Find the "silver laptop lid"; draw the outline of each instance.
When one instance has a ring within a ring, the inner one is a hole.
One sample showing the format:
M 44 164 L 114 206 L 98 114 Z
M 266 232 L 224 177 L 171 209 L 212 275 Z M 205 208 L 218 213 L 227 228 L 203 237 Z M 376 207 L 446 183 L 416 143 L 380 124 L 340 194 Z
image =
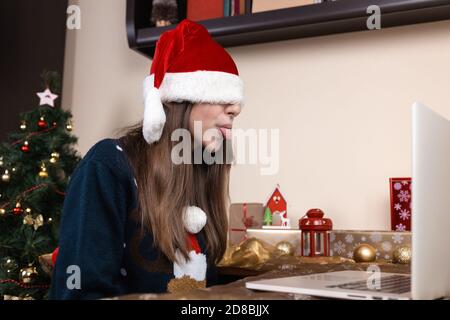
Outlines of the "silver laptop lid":
M 416 101 L 412 108 L 412 221 L 412 298 L 417 299 L 432 299 L 450 295 L 450 122 L 422 104 Z

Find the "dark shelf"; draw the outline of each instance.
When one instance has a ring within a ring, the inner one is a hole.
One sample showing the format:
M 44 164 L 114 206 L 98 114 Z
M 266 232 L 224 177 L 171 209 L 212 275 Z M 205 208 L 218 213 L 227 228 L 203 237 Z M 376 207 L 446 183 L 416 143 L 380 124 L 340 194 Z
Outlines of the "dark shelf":
M 436 21 L 450 19 L 450 0 L 340 0 L 333 2 L 327 2 L 305 6 L 282 9 L 245 15 L 198 21 L 206 27 L 215 40 L 223 46 L 228 47 L 276 41 L 357 31 L 375 31 L 367 29 L 366 22 L 369 15 L 366 11 L 369 5 L 379 5 L 381 12 L 381 28 Z M 127 0 L 127 32 L 129 47 L 149 57 L 153 57 L 156 43 L 162 32 L 175 28 L 175 25 L 163 27 L 151 27 L 149 19 L 151 8 L 148 0 Z

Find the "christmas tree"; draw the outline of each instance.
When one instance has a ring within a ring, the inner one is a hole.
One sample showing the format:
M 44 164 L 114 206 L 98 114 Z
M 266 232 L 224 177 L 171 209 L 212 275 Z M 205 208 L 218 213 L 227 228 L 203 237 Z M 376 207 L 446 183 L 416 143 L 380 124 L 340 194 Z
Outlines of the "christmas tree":
M 36 93 L 40 100 L 38 107 L 28 112 L 21 113 L 17 132 L 9 133 L 7 141 L 0 144 L 0 299 L 13 297 L 38 299 L 45 298 L 49 288 L 50 276 L 44 272 L 38 261 L 39 256 L 53 251 L 57 246 L 59 223 L 66 188 L 71 174 L 80 160 L 80 158 L 73 146 L 78 140 L 72 133 L 71 113 L 63 110 L 55 104 L 60 87 L 59 73 L 46 71 L 42 75 L 44 91 Z
M 264 219 L 263 221 L 264 225 L 268 226 L 272 225 L 272 214 L 269 207 L 266 207 L 264 213 Z

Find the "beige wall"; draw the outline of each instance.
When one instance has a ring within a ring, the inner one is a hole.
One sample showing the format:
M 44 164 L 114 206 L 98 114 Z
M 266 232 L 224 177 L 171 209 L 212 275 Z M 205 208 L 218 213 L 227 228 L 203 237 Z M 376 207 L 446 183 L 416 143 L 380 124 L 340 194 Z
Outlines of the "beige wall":
M 414 100 L 420 100 L 450 119 L 450 21 L 370 31 L 239 47 L 227 49 L 235 60 L 246 85 L 246 106 L 236 123 L 239 128 L 280 128 L 280 170 L 276 176 L 262 176 L 258 165 L 237 165 L 232 170 L 231 197 L 233 202 L 264 202 L 277 182 L 288 201 L 288 211 L 294 223 L 311 207 L 320 207 L 334 220 L 335 228 L 368 229 L 389 229 L 389 194 L 388 177 L 411 175 L 410 146 L 410 106 Z M 150 67 L 150 60 L 128 49 L 125 30 L 125 0 L 81 0 L 82 30 L 68 31 L 63 106 L 71 109 L 75 119 L 75 134 L 79 136 L 79 150 L 84 154 L 97 140 L 111 135 L 115 129 L 140 119 L 142 115 L 141 84 Z

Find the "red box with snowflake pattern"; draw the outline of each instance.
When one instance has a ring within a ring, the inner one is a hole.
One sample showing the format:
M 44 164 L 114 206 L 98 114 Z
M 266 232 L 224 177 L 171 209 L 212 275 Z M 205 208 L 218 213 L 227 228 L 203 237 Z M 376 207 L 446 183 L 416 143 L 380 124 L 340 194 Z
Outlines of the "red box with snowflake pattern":
M 411 216 L 412 208 L 411 195 L 412 191 L 411 182 L 411 178 L 404 177 L 402 178 L 390 178 L 391 214 L 391 230 L 398 231 L 411 231 Z

